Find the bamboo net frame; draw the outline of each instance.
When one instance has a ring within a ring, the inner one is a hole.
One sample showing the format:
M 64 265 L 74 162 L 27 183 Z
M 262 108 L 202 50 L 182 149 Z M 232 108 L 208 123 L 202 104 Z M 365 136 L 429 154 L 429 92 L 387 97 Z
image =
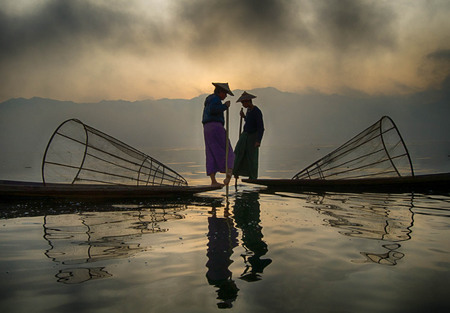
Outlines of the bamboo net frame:
M 381 119 L 345 143 L 338 148 L 294 175 L 292 179 L 353 179 L 376 178 L 389 177 L 414 176 L 414 172 L 413 167 L 409 153 L 397 127 L 391 118 L 384 115 Z
M 42 164 L 42 178 L 44 183 L 91 184 L 148 186 L 188 186 L 187 182 L 181 175 L 157 160 L 118 140 L 94 128 L 87 125 L 76 119 L 69 119 L 62 123 L 55 131 L 51 137 L 45 151 Z

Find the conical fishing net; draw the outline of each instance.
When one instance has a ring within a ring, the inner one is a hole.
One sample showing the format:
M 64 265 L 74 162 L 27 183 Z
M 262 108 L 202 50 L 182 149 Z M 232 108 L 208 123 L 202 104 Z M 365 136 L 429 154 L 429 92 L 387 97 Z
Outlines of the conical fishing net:
M 64 122 L 56 129 L 49 142 L 43 158 L 42 171 L 43 183 L 96 184 L 128 185 L 143 186 L 184 186 L 188 184 L 184 178 L 173 170 L 151 157 L 100 131 L 88 126 L 76 119 L 71 119 Z
M 338 148 L 296 174 L 292 179 L 357 179 L 408 176 L 414 176 L 413 168 L 408 151 L 398 130 L 391 118 L 384 116 L 378 121 Z

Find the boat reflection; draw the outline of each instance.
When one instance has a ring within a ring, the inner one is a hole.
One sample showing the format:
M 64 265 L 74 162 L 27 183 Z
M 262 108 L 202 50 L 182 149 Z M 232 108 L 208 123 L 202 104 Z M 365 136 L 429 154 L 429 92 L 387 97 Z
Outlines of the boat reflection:
M 145 234 L 169 231 L 161 226 L 161 222 L 184 218 L 181 212 L 186 209 L 187 205 L 170 205 L 150 207 L 140 207 L 134 211 L 129 207 L 124 211 L 116 211 L 81 212 L 77 214 L 55 215 L 48 215 L 44 217 L 44 238 L 49 246 L 45 253 L 48 258 L 64 267 L 55 275 L 58 282 L 69 284 L 81 283 L 89 280 L 105 278 L 113 276 L 103 267 L 93 265 L 106 260 L 121 258 L 128 258 L 147 249 L 139 243 L 141 236 Z
M 213 207 L 208 218 L 208 233 L 207 254 L 208 260 L 206 264 L 207 270 L 206 276 L 209 284 L 216 287 L 217 298 L 219 301 L 217 304 L 218 308 L 231 308 L 238 295 L 239 290 L 233 278 L 233 274 L 229 268 L 233 262 L 232 259 L 233 249 L 239 245 L 238 238 L 240 228 L 242 235 L 242 247 L 246 250 L 242 255 L 244 262 L 244 269 L 239 278 L 247 282 L 259 281 L 264 270 L 273 260 L 260 258 L 268 252 L 267 244 L 263 240 L 262 227 L 260 224 L 260 213 L 259 192 L 243 192 L 237 195 L 230 215 L 229 201 L 223 210 L 223 215 L 219 217 L 219 210 L 215 207 Z
M 380 248 L 384 251 L 379 251 L 375 252 L 361 251 L 360 254 L 364 256 L 364 260 L 353 260 L 353 262 L 371 262 L 386 265 L 396 265 L 398 260 L 402 259 L 405 255 L 401 250 L 401 242 L 411 239 L 412 228 L 414 224 L 413 202 L 414 198 L 413 194 L 384 194 L 378 193 L 374 194 L 364 193 L 332 193 L 320 194 L 306 193 L 300 194 L 279 192 L 278 195 L 286 197 L 301 198 L 311 205 L 309 207 L 317 211 L 326 216 L 324 220 L 330 226 L 340 229 L 339 233 L 346 236 L 362 238 L 372 240 L 377 240 L 381 242 Z

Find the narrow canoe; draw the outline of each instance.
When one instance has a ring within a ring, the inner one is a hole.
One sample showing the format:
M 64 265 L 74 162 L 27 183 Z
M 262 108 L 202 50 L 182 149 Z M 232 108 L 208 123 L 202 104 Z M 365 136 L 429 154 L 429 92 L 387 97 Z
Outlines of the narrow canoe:
M 198 193 L 221 189 L 221 187 L 216 187 L 208 185 L 200 186 L 136 186 L 116 185 L 66 184 L 46 184 L 34 182 L 29 182 L 0 180 L 0 198 L 74 198 L 97 199 L 105 199 L 110 198 L 114 199 L 127 198 L 139 199 L 146 198 L 176 197 L 193 195 Z
M 339 180 L 323 179 L 243 179 L 244 182 L 266 186 L 271 189 L 283 190 L 287 190 L 322 191 L 365 192 L 450 192 L 450 173 L 443 173 L 439 174 L 434 174 L 404 177 L 361 179 L 343 179 Z

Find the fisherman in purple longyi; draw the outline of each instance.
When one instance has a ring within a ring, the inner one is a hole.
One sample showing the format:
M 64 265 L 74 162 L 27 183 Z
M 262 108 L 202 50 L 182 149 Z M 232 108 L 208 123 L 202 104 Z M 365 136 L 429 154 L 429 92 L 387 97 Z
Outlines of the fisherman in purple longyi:
M 228 185 L 232 176 L 234 161 L 234 153 L 230 143 L 226 135 L 224 115 L 224 113 L 230 106 L 230 101 L 222 102 L 228 95 L 234 96 L 229 87 L 228 83 L 212 83 L 215 87 L 214 93 L 208 96 L 205 100 L 202 120 L 204 132 L 206 159 L 206 173 L 211 179 L 211 185 L 216 186 L 223 186 L 215 180 L 217 172 L 226 173 L 226 144 L 228 144 L 228 160 L 227 164 L 228 168 L 223 184 Z

